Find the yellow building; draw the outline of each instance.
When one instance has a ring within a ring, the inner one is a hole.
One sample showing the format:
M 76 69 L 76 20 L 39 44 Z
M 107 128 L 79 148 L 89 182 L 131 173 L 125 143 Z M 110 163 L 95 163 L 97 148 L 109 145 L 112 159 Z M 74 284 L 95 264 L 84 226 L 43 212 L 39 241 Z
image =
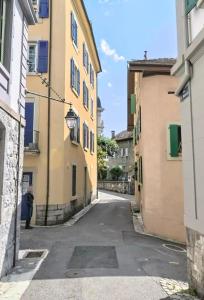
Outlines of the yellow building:
M 64 222 L 78 210 L 89 204 L 96 197 L 97 189 L 97 160 L 96 149 L 97 127 L 97 74 L 101 71 L 101 67 L 92 29 L 84 4 L 82 0 L 56 1 L 50 0 L 32 0 L 39 20 L 37 25 L 29 30 L 29 63 L 27 79 L 27 86 L 28 90 L 25 111 L 27 124 L 25 131 L 25 148 L 23 186 L 23 195 L 27 190 L 28 186 L 32 184 L 35 198 L 34 205 L 33 223 L 50 225 Z M 72 131 L 66 127 L 65 117 L 70 106 L 53 100 L 65 100 L 73 104 L 73 109 L 78 116 L 77 125 Z
M 176 61 L 173 59 L 146 59 L 142 60 L 130 61 L 128 65 L 128 129 L 134 131 L 135 155 L 135 169 L 136 189 L 135 193 L 137 202 L 140 208 L 144 226 L 144 230 L 148 233 L 176 241 L 185 242 L 184 213 L 182 163 L 181 117 L 179 99 L 174 95 L 177 85 L 177 79 L 170 75 L 171 68 Z

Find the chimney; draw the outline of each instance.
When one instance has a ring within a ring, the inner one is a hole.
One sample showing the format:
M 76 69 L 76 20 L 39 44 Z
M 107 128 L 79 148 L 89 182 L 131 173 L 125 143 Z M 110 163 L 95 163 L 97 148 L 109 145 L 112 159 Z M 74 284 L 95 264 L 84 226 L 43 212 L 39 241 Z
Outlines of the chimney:
M 114 139 L 115 137 L 115 131 L 111 131 L 111 139 Z
M 144 53 L 144 60 L 147 60 L 147 52 L 149 52 L 145 50 Z

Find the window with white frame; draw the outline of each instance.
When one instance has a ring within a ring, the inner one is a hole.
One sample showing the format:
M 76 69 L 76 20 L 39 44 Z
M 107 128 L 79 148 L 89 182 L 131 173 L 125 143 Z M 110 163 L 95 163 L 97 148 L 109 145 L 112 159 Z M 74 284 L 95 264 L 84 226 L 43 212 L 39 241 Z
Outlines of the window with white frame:
M 87 86 L 84 80 L 83 83 L 83 103 L 84 105 L 88 110 L 89 106 L 89 91 Z
M 86 123 L 84 123 L 83 126 L 83 147 L 84 149 L 88 149 L 89 147 L 89 129 Z
M 80 73 L 79 69 L 75 63 L 74 59 L 72 57 L 71 62 L 71 77 L 70 75 L 71 81 L 71 86 L 72 90 L 74 90 L 77 94 L 79 97 L 80 93 Z
M 95 149 L 95 136 L 93 131 L 90 131 L 90 152 L 93 153 L 94 153 Z
M 76 125 L 75 127 L 71 129 L 70 133 L 70 137 L 71 141 L 78 143 L 80 143 L 80 117 L 78 116 Z
M 91 63 L 90 65 L 90 82 L 92 86 L 93 88 L 94 86 L 94 71 Z
M 10 52 L 11 46 L 11 40 L 12 20 L 12 11 L 11 6 L 13 2 L 10 0 L 0 0 L 0 61 L 3 66 L 8 70 L 6 71 L 10 71 L 10 64 L 11 50 Z
M 77 23 L 76 18 L 73 12 L 71 12 L 71 34 L 72 40 L 75 46 L 78 47 L 78 27 Z
M 91 116 L 93 119 L 94 115 L 94 102 L 92 98 L 91 100 Z
M 38 57 L 37 50 L 37 43 L 29 43 L 28 60 L 28 72 L 32 73 L 37 71 L 37 55 Z
M 86 45 L 85 44 L 84 42 L 83 45 L 83 64 L 87 72 L 88 74 L 89 72 L 89 57 Z

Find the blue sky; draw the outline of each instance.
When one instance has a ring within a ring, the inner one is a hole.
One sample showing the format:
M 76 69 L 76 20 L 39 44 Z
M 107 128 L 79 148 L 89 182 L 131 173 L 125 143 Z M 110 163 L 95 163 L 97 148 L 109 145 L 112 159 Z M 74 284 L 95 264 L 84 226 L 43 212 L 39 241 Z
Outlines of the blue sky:
M 99 87 L 98 91 L 104 108 L 103 118 L 105 125 L 104 136 L 110 136 L 110 130 L 122 131 L 127 128 L 127 61 L 133 59 L 143 59 L 144 54 L 144 50 L 148 50 L 148 58 L 171 57 L 176 57 L 177 50 L 176 47 L 176 23 L 175 0 L 108 0 L 84 0 L 90 20 L 92 23 L 99 54 L 103 70 L 99 77 L 98 81 Z

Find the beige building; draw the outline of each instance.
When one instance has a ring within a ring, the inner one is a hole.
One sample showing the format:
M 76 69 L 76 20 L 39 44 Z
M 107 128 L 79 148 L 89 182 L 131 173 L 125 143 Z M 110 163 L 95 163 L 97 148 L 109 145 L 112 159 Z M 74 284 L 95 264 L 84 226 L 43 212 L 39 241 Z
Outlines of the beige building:
M 28 92 L 26 102 L 25 156 L 24 161 L 23 194 L 25 194 L 29 185 L 33 185 L 35 198 L 34 207 L 33 223 L 50 225 L 63 222 L 80 209 L 87 205 L 96 197 L 97 185 L 96 139 L 97 135 L 97 75 L 101 70 L 100 63 L 92 29 L 84 4 L 82 0 L 58 1 L 49 0 L 33 1 L 39 22 L 34 28 L 29 28 L 29 65 L 27 79 Z M 70 107 L 66 104 L 58 101 L 72 102 L 72 107 L 78 117 L 77 124 L 74 129 L 70 130 L 66 127 L 65 117 Z
M 177 17 L 178 45 L 178 57 L 177 62 L 172 70 L 172 74 L 180 78 L 177 87 L 176 93 L 180 98 L 181 102 L 182 120 L 183 157 L 184 199 L 185 215 L 184 219 L 187 232 L 187 250 L 189 283 L 192 289 L 196 289 L 200 297 L 204 299 L 204 186 L 203 182 L 204 174 L 204 90 L 204 0 L 190 0 L 188 1 L 180 0 L 176 1 Z
M 181 122 L 180 119 L 180 106 L 177 97 L 173 96 L 177 85 L 177 81 L 174 77 L 170 76 L 170 69 L 176 61 L 172 59 L 156 59 L 152 60 L 143 60 L 129 61 L 128 66 L 128 128 L 133 130 L 135 149 L 135 166 L 136 188 L 136 199 L 140 207 L 146 233 L 147 232 L 165 238 L 181 242 L 185 242 L 185 232 L 183 220 L 183 195 L 182 172 Z

